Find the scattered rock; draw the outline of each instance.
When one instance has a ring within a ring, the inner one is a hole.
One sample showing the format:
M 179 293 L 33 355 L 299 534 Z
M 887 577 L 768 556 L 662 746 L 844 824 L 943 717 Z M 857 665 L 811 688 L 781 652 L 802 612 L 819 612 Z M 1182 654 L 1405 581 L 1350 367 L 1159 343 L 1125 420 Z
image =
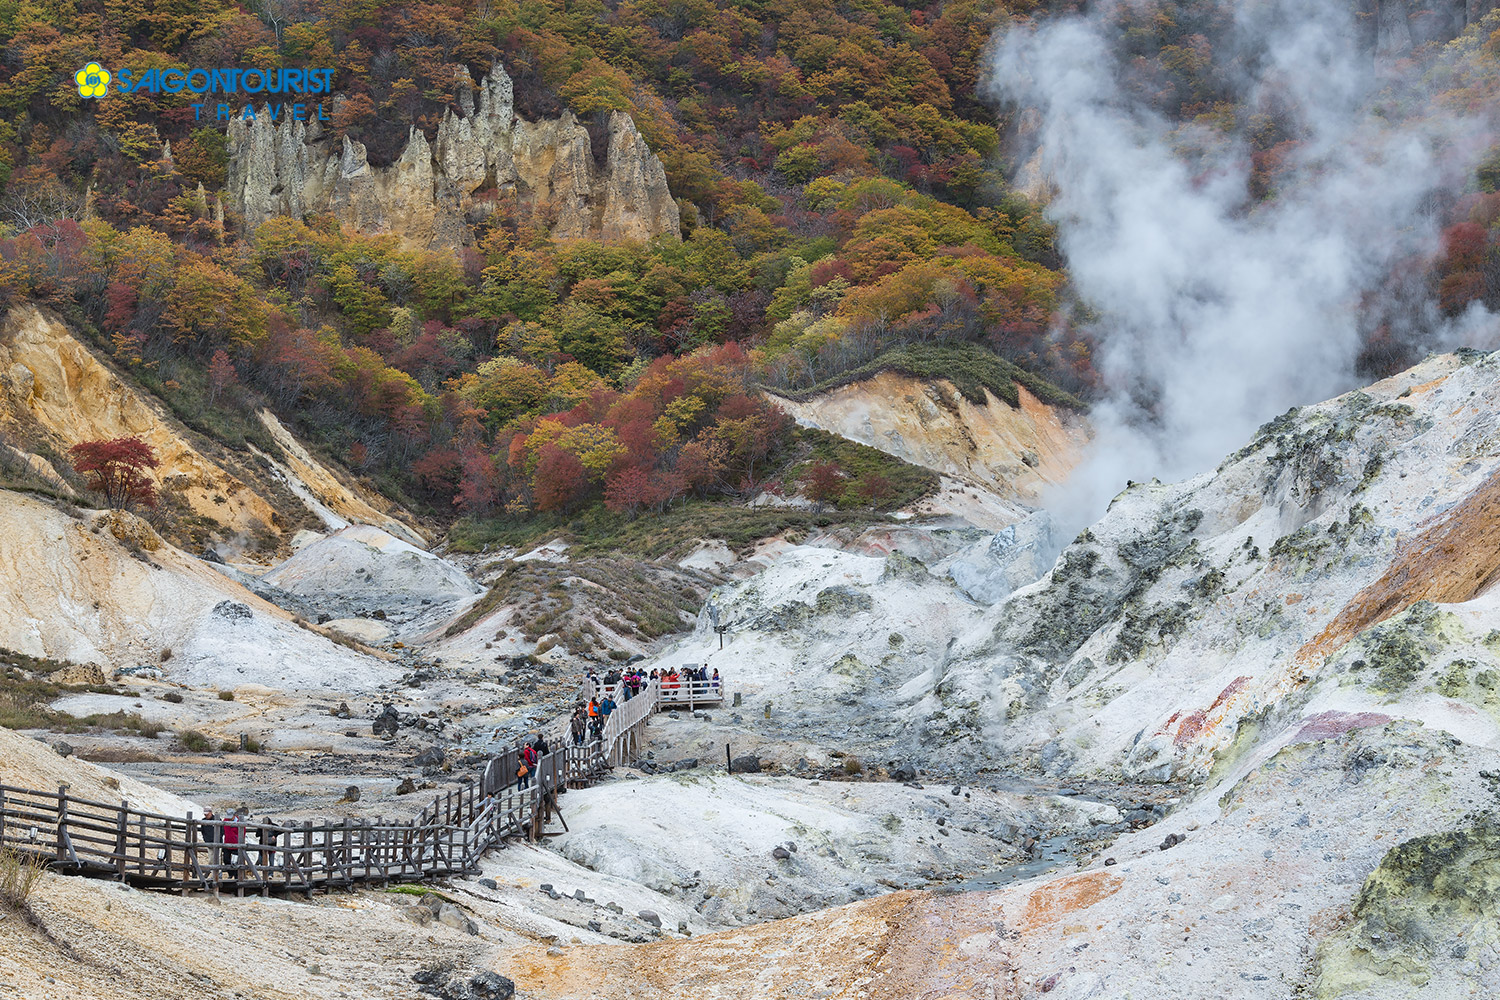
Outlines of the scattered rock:
M 61 756 L 65 758 L 71 756 L 74 752 L 74 747 L 63 740 L 59 740 L 53 744 L 54 750 Z
M 759 758 L 753 755 L 745 755 L 731 759 L 730 773 L 758 773 L 762 770 Z
M 372 722 L 372 731 L 375 736 L 383 735 L 394 737 L 401 723 L 400 716 L 392 703 L 386 703 L 381 714 Z
M 356 785 L 351 785 L 346 787 L 344 795 L 341 801 L 349 803 L 358 802 L 360 799 L 360 788 Z
M 479 880 L 479 885 L 490 890 L 498 890 L 498 885 L 495 880 L 487 878 L 483 878 Z
M 655 911 L 647 910 L 641 910 L 637 915 L 639 919 L 658 928 L 662 926 L 660 917 Z
M 411 794 L 417 791 L 417 786 L 413 778 L 407 777 L 399 784 L 395 790 L 395 794 L 400 795 L 404 795 Z
M 891 772 L 891 776 L 892 780 L 903 783 L 914 782 L 917 777 L 917 769 L 909 763 L 903 763 Z
M 408 763 L 413 766 L 424 767 L 441 765 L 445 758 L 444 750 L 439 747 L 430 747 L 409 758 Z
M 1163 851 L 1175 846 L 1183 842 L 1187 839 L 1185 835 L 1173 833 L 1168 835 L 1159 846 L 1159 850 Z
M 782 861 L 790 858 L 790 852 L 784 847 L 778 846 L 772 850 L 772 857 Z
M 444 903 L 437 912 L 437 918 L 439 922 L 445 925 L 472 935 L 478 935 L 478 926 L 458 907 L 450 903 Z
M 242 603 L 225 600 L 215 605 L 212 609 L 211 614 L 231 621 L 238 620 L 248 620 L 253 618 L 253 614 L 249 606 Z
M 511 1000 L 515 994 L 515 985 L 511 979 L 485 970 L 469 980 L 470 991 L 475 1000 Z

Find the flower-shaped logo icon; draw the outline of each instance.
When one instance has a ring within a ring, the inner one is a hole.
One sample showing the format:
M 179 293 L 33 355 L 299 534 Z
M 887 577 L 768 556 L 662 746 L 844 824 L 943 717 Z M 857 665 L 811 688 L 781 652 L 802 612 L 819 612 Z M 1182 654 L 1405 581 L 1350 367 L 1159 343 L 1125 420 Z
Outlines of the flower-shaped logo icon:
M 74 74 L 80 96 L 84 98 L 99 98 L 106 95 L 110 78 L 110 73 L 96 62 L 90 62 Z

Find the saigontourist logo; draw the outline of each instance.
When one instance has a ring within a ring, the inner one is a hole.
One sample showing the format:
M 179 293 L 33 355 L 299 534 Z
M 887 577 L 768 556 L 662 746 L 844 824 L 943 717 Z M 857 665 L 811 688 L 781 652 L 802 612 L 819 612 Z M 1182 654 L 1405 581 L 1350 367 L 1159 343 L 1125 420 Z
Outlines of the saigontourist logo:
M 259 113 L 249 103 L 236 115 L 229 103 L 218 103 L 212 116 L 221 122 L 235 116 L 253 120 L 259 114 L 268 114 L 272 121 L 287 117 L 305 121 L 314 115 L 319 120 L 329 120 L 320 102 L 311 111 L 306 103 L 286 103 L 285 95 L 317 95 L 331 93 L 334 69 L 330 68 L 282 68 L 270 70 L 237 68 L 175 68 L 121 69 L 113 75 L 98 62 L 89 62 L 73 75 L 81 98 L 104 98 L 111 90 L 122 95 L 143 94 L 262 95 L 282 95 L 282 102 L 272 104 L 268 98 Z M 206 103 L 191 103 L 196 120 L 201 120 Z
M 75 73 L 75 80 L 81 98 L 97 98 L 102 97 L 107 93 L 110 76 L 109 72 L 102 67 L 96 62 L 90 62 Z

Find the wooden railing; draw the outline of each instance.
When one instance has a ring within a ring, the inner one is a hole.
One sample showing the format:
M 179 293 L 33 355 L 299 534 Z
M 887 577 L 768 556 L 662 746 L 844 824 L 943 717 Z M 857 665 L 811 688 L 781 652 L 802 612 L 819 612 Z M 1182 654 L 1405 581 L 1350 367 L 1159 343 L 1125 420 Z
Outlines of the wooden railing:
M 114 878 L 143 888 L 232 890 L 238 894 L 307 891 L 366 883 L 413 881 L 476 871 L 484 853 L 506 837 L 538 838 L 556 808 L 559 790 L 585 786 L 638 751 L 641 730 L 662 701 L 655 681 L 611 713 L 599 738 L 574 746 L 565 727 L 522 788 L 517 781 L 520 746 L 491 757 L 479 779 L 439 795 L 412 820 L 346 819 L 284 823 L 168 816 L 132 808 L 128 801 L 106 803 L 71 797 L 65 784 L 52 793 L 0 785 L 0 845 L 43 860 L 58 871 Z

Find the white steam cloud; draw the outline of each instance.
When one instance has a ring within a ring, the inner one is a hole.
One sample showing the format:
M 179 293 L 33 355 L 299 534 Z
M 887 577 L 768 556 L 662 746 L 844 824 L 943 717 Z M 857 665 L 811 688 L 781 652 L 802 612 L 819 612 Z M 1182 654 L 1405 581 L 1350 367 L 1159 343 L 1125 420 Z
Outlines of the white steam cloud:
M 1093 412 L 1098 435 L 1091 457 L 1055 497 L 1054 512 L 1070 529 L 1092 520 L 1127 479 L 1182 478 L 1212 467 L 1270 417 L 1294 405 L 1322 400 L 1354 386 L 1362 316 L 1389 285 L 1395 262 L 1438 249 L 1432 194 L 1461 184 L 1490 140 L 1476 123 L 1428 112 L 1408 124 L 1392 124 L 1372 98 L 1392 81 L 1379 79 L 1371 52 L 1361 49 L 1346 5 L 1270 0 L 1232 5 L 1223 37 L 1211 39 L 1215 52 L 1236 68 L 1235 96 L 1248 108 L 1282 116 L 1300 142 L 1290 154 L 1273 198 L 1256 203 L 1247 193 L 1252 153 L 1243 139 L 1169 122 L 1126 88 L 1113 3 L 1095 4 L 1087 16 L 1069 16 L 1013 29 L 995 42 L 989 92 L 1040 119 L 1033 134 L 1042 174 L 1055 192 L 1049 206 L 1074 285 L 1098 318 L 1091 322 L 1107 397 Z M 1434 346 L 1453 336 L 1429 305 L 1417 317 Z

